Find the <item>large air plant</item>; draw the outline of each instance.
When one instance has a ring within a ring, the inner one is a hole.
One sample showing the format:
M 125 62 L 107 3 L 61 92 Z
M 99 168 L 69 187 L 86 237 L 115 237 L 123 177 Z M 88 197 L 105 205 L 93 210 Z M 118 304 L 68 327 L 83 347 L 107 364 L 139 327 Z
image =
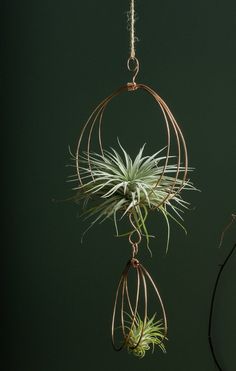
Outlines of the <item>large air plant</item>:
M 118 226 L 120 220 L 128 215 L 132 221 L 132 228 L 146 237 L 148 247 L 150 235 L 147 226 L 147 219 L 149 212 L 154 211 L 160 212 L 164 216 L 167 226 L 168 231 L 167 236 L 167 249 L 168 249 L 170 233 L 170 226 L 169 219 L 173 220 L 184 228 L 181 222 L 183 219 L 181 215 L 184 209 L 188 208 L 189 203 L 184 200 L 180 195 L 180 191 L 185 190 L 194 190 L 195 188 L 189 180 L 176 178 L 176 172 L 180 173 L 185 170 L 178 165 L 166 163 L 166 156 L 160 156 L 163 149 L 150 156 L 143 156 L 145 144 L 140 150 L 134 161 L 120 144 L 121 155 L 113 148 L 109 151 L 104 149 L 103 154 L 93 153 L 87 153 L 75 159 L 79 165 L 79 185 L 74 188 L 76 192 L 74 199 L 77 202 L 84 200 L 84 213 L 85 218 L 94 218 L 89 228 L 93 226 L 96 222 L 102 222 L 109 218 L 113 218 L 117 236 L 121 235 Z M 70 179 L 78 181 L 78 176 L 77 174 Z M 90 208 L 88 201 L 94 201 Z M 173 160 L 175 158 L 168 156 Z

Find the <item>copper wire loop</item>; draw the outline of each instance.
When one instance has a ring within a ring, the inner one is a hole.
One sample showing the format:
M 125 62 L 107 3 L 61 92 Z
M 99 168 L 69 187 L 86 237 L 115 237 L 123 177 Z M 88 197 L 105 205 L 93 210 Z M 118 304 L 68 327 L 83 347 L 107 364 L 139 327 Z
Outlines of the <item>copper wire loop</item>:
M 133 85 L 135 84 L 136 86 L 135 80 L 139 72 L 139 63 L 138 59 L 134 56 L 130 56 L 127 61 L 127 67 L 130 72 L 134 72 L 133 79 L 132 78 L 133 84 Z M 131 65 L 132 64 L 134 65 Z
M 129 241 L 131 245 L 136 245 L 138 248 L 138 244 L 140 244 L 141 240 L 142 239 L 141 234 L 137 227 L 134 223 L 132 219 L 132 213 L 130 213 L 129 216 L 129 220 L 134 229 L 129 235 Z M 136 241 L 133 240 L 132 237 L 134 233 L 136 233 L 138 237 L 138 240 Z
M 134 72 L 138 70 L 139 72 L 139 62 L 137 58 L 135 57 L 129 57 L 127 61 L 127 67 L 130 72 Z M 133 63 L 133 66 L 130 64 Z
M 141 234 L 137 228 L 135 226 L 135 230 L 130 233 L 129 238 L 129 243 L 131 243 L 131 245 L 138 245 L 141 241 Z M 138 241 L 134 241 L 133 242 L 132 237 L 134 233 L 137 233 L 138 237 Z
M 129 220 L 134 229 L 129 235 L 129 241 L 132 247 L 132 257 L 134 258 L 138 253 L 138 245 L 140 244 L 142 237 L 140 232 L 135 224 L 132 219 L 132 213 L 130 213 L 129 216 Z M 138 237 L 137 241 L 134 241 L 132 238 L 132 236 L 136 233 Z
M 143 324 L 139 339 L 135 345 L 131 349 L 137 348 L 143 336 L 143 332 L 148 319 L 148 287 L 147 282 L 153 288 L 161 308 L 163 321 L 164 331 L 159 346 L 163 343 L 167 335 L 167 328 L 168 330 L 167 319 L 165 309 L 158 289 L 151 276 L 141 263 L 136 259 L 132 258 L 127 264 L 121 276 L 116 292 L 113 310 L 111 330 L 113 348 L 117 351 L 122 350 L 127 344 L 130 338 L 133 327 L 136 323 L 137 319 L 137 315 L 141 313 L 140 308 L 143 313 L 142 320 Z M 128 279 L 129 272 L 131 267 L 135 268 L 137 276 L 135 298 L 134 303 L 131 302 L 131 299 L 129 294 Z M 116 328 L 120 328 L 123 338 L 121 345 L 116 345 L 115 332 Z M 129 318 L 129 325 L 128 327 L 124 317 L 128 314 Z M 120 318 L 120 323 L 116 326 L 116 317 Z M 118 302 L 120 302 L 120 314 L 118 315 Z M 127 308 L 125 308 L 125 304 L 127 304 L 129 312 L 127 313 Z M 141 292 L 143 293 L 142 298 L 141 297 Z
M 187 176 L 188 164 L 187 146 L 182 132 L 178 124 L 166 103 L 163 100 L 153 89 L 146 85 L 133 82 L 126 85 L 122 86 L 107 97 L 95 108 L 84 125 L 78 140 L 76 152 L 76 167 L 80 186 L 83 186 L 81 174 L 80 157 L 82 154 L 81 146 L 84 139 L 86 139 L 86 152 L 88 168 L 90 169 L 91 179 L 94 179 L 92 172 L 90 159 L 91 147 L 91 142 L 95 126 L 98 126 L 98 141 L 101 153 L 104 157 L 104 153 L 102 141 L 102 124 L 104 112 L 108 104 L 116 97 L 125 92 L 132 90 L 143 90 L 152 97 L 159 107 L 163 115 L 164 123 L 166 130 L 166 153 L 165 160 L 161 174 L 155 185 L 156 188 L 161 182 L 167 168 L 170 158 L 171 145 L 174 141 L 177 149 L 176 160 L 177 163 L 175 175 L 171 186 L 169 187 L 169 191 L 165 197 L 156 207 L 156 209 L 172 198 L 178 193 L 180 192 L 183 187 Z M 177 185 L 177 179 L 182 179 L 181 183 Z

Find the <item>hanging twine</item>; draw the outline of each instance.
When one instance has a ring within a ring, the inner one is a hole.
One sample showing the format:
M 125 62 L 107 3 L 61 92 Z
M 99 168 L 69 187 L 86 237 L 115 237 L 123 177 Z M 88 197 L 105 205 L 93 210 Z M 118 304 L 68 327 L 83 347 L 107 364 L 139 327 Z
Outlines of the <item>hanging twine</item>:
M 136 42 L 135 33 L 135 15 L 134 4 L 134 0 L 131 0 L 130 4 L 130 8 L 129 17 L 131 18 L 127 19 L 130 21 L 130 58 L 135 58 L 135 40 Z
M 130 0 L 130 9 L 128 13 L 127 12 L 128 20 L 128 29 L 130 32 L 130 55 L 127 62 L 127 67 L 129 71 L 134 72 L 133 78 L 132 81 L 132 85 L 131 90 L 133 89 L 136 84 L 135 79 L 139 71 L 139 62 L 137 58 L 136 59 L 135 43 L 138 39 L 135 35 L 135 5 L 134 7 L 135 0 Z

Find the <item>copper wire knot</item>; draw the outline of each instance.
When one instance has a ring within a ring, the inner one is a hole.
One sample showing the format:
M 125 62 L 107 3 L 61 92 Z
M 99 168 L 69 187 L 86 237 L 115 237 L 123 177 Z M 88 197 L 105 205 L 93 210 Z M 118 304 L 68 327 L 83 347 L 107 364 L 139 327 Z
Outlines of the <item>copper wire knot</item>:
M 127 83 L 128 91 L 134 91 L 138 89 L 138 85 L 134 82 L 129 82 Z
M 134 258 L 133 257 L 130 261 L 133 267 L 133 268 L 137 268 L 139 265 L 140 264 L 138 260 Z

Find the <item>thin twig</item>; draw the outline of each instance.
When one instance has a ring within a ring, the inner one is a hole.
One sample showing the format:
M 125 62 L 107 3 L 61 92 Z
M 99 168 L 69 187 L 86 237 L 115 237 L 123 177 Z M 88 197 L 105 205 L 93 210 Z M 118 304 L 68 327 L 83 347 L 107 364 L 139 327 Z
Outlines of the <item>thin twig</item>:
M 217 276 L 213 290 L 210 307 L 209 321 L 208 324 L 208 340 L 211 351 L 212 356 L 215 363 L 219 371 L 223 371 L 223 370 L 217 358 L 212 340 L 212 323 L 214 308 L 216 293 L 221 275 L 227 263 L 233 254 L 236 248 L 236 242 L 233 247 L 228 254 L 225 259 L 223 263 L 219 265 L 220 268 Z M 231 221 L 224 229 L 221 236 L 220 245 L 221 247 L 225 234 L 225 233 L 231 226 L 235 220 L 236 215 L 232 214 L 232 219 Z
M 221 234 L 220 242 L 219 244 L 219 248 L 220 248 L 223 242 L 225 234 L 227 231 L 232 225 L 236 220 L 236 214 L 231 214 L 231 220 L 226 226 L 223 230 Z

